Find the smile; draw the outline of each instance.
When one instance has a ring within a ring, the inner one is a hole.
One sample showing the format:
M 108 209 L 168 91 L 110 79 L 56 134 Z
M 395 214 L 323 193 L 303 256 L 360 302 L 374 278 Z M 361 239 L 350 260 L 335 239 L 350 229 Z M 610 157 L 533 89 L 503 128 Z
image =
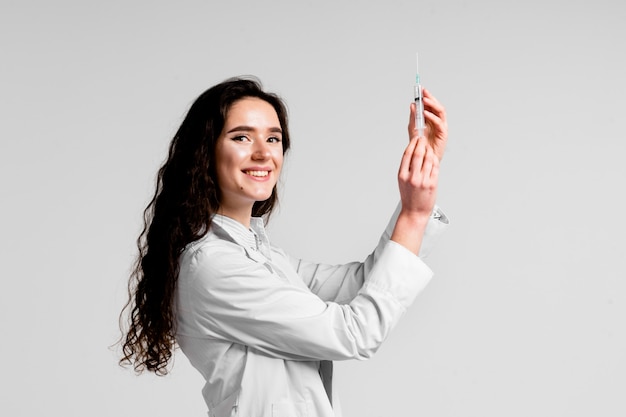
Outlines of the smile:
M 255 177 L 265 177 L 269 175 L 269 171 L 245 171 L 244 170 L 245 174 Z

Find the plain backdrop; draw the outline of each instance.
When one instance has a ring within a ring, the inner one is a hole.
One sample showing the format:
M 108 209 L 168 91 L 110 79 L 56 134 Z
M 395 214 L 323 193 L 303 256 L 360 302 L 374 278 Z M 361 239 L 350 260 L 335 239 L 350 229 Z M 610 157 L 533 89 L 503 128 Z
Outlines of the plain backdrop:
M 142 212 L 153 192 L 156 171 L 165 158 L 168 143 L 192 101 L 205 89 L 233 75 L 257 75 L 268 89 L 282 95 L 289 105 L 293 143 L 281 182 L 281 206 L 269 223 L 272 241 L 298 257 L 333 263 L 362 259 L 373 248 L 398 199 L 396 172 L 404 146 L 415 71 L 415 53 L 419 51 L 421 80 L 447 108 L 451 140 L 442 167 L 438 202 L 453 222 L 428 261 L 436 276 L 372 360 L 336 364 L 336 381 L 346 417 L 423 416 L 433 417 L 626 416 L 626 316 L 624 115 L 626 111 L 626 3 L 617 0 L 437 1 L 153 1 L 2 0 L 0 7 L 0 99 L 1 263 L 0 318 L 2 366 L 0 412 L 2 416 L 205 416 L 201 378 L 179 351 L 170 376 L 137 375 L 117 366 L 118 315 L 126 299 L 127 277 L 136 252 L 135 240 L 141 229 Z

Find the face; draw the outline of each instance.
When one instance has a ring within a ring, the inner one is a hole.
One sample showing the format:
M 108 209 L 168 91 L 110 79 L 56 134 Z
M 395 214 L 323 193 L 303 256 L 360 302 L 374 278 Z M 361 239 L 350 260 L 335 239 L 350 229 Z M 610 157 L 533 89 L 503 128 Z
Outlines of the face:
M 277 114 L 272 105 L 262 99 L 249 97 L 238 100 L 229 108 L 223 129 L 216 143 L 216 166 L 218 181 L 221 193 L 220 212 L 236 219 L 245 215 L 249 218 L 253 204 L 257 201 L 263 201 L 269 198 L 278 180 L 283 161 L 282 130 Z

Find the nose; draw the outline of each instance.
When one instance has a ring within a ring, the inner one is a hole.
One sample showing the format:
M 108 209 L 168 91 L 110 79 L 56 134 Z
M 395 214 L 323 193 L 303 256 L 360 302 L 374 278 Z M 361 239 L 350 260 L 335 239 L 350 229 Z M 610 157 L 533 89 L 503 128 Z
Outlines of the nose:
M 269 159 L 271 154 L 269 144 L 262 140 L 258 140 L 254 142 L 254 147 L 252 155 L 252 159 L 257 160 L 265 160 Z

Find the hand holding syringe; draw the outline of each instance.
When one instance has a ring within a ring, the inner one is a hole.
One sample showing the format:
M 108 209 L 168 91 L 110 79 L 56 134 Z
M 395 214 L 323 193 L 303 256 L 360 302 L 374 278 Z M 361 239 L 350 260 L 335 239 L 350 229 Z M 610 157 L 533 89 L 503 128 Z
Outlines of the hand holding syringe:
M 412 106 L 411 115 L 409 126 L 409 137 L 414 137 L 417 133 L 417 137 L 426 137 L 430 146 L 441 161 L 447 144 L 448 130 L 445 107 L 430 93 L 428 89 L 423 88 L 420 82 L 419 69 L 416 67 L 416 81 L 414 91 L 415 107 Z

